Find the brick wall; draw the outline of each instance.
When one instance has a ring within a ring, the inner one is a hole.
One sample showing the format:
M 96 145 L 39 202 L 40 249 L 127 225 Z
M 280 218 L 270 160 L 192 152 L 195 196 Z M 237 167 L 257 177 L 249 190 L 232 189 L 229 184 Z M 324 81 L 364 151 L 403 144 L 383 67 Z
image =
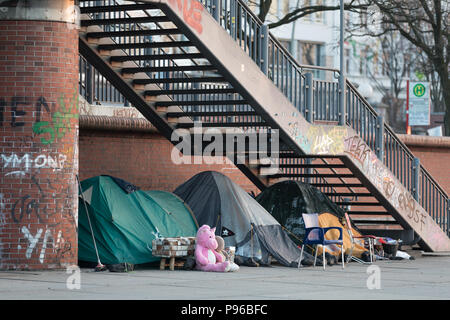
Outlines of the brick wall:
M 437 137 L 414 135 L 399 135 L 400 139 L 408 146 L 415 156 L 419 158 L 422 165 L 450 196 L 450 137 Z
M 208 170 L 218 171 L 228 176 L 248 192 L 253 191 L 258 194 L 258 189 L 231 163 L 225 163 L 226 159 L 218 158 L 219 161 L 223 161 L 223 165 L 193 164 L 176 165 L 171 160 L 172 144 L 157 132 L 128 132 L 124 131 L 81 129 L 79 140 L 79 150 L 80 178 L 84 179 L 103 174 L 119 177 L 147 190 L 163 190 L 172 192 L 175 188 L 196 174 Z
M 0 22 L 0 217 L 0 269 L 47 269 L 62 268 L 66 265 L 77 263 L 76 215 L 78 202 L 75 175 L 78 171 L 78 30 L 70 28 L 67 23 L 42 21 L 4 21 Z

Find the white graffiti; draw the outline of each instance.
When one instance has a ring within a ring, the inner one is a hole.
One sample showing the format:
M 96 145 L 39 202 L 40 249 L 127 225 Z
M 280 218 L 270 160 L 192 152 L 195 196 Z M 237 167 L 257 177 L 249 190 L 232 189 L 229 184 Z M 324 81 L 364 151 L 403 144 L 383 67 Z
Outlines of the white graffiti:
M 14 153 L 9 154 L 11 155 L 1 154 L 0 157 L 4 169 L 10 168 L 11 169 L 18 169 L 9 172 L 5 174 L 5 176 L 12 175 L 24 175 L 30 171 L 30 169 L 51 168 L 55 171 L 58 171 L 62 169 L 67 159 L 67 155 L 60 153 L 54 156 L 42 154 L 39 155 L 34 158 L 28 154 L 25 154 L 21 157 Z
M 326 133 L 325 135 L 319 136 L 318 135 L 315 139 L 313 150 L 314 153 L 321 154 L 325 154 L 329 152 L 330 148 L 330 147 L 334 142 L 334 140 L 330 138 Z
M 3 193 L 0 193 L 0 227 L 2 227 L 6 225 L 6 219 L 5 206 L 6 208 L 4 201 L 3 203 L 4 195 Z
M 29 259 L 31 258 L 31 255 L 38 242 L 43 230 L 42 228 L 38 230 L 35 236 L 33 236 L 30 232 L 27 227 L 23 226 L 21 230 L 25 237 L 28 241 L 29 242 L 28 247 L 26 251 L 26 258 Z
M 71 244 L 64 239 L 61 229 L 58 233 L 56 239 L 50 229 L 46 229 L 43 238 L 42 246 L 39 255 L 39 261 L 42 265 L 44 263 L 45 257 L 47 250 L 47 246 L 49 242 L 53 245 L 53 251 L 63 254 L 71 249 Z M 41 228 L 37 230 L 36 235 L 33 236 L 26 226 L 23 226 L 21 230 L 25 237 L 28 241 L 28 246 L 25 255 L 27 259 L 30 259 L 33 252 L 37 246 L 43 232 L 43 229 Z M 20 244 L 17 249 L 21 249 Z M 51 239 L 51 242 L 48 240 Z

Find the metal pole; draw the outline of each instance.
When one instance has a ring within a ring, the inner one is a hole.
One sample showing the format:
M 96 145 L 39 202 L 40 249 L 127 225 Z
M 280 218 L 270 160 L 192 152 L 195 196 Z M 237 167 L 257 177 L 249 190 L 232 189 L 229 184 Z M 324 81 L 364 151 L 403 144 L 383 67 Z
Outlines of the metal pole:
M 312 73 L 309 72 L 305 74 L 306 95 L 306 116 L 305 114 L 306 119 L 309 123 L 313 123 L 314 122 L 313 115 L 313 77 Z
M 214 5 L 213 11 L 214 15 L 213 16 L 216 21 L 220 24 L 221 12 L 221 0 L 213 0 L 213 7 Z
M 261 69 L 265 75 L 268 75 L 268 69 L 269 65 L 268 60 L 268 49 L 269 43 L 268 38 L 269 40 L 269 35 L 268 26 L 264 24 L 264 25 L 261 26 L 261 54 Z
M 415 157 L 413 160 L 413 170 L 414 178 L 413 195 L 414 199 L 419 202 L 420 188 L 420 162 L 419 158 Z
M 344 0 L 340 0 L 340 69 L 339 86 L 340 90 L 339 111 L 339 125 L 345 125 L 346 108 L 345 107 L 345 86 L 346 80 L 345 82 L 344 49 Z
M 382 161 L 384 160 L 384 121 L 383 116 L 377 116 L 376 125 L 376 142 L 375 140 L 376 146 L 376 153 L 378 158 Z

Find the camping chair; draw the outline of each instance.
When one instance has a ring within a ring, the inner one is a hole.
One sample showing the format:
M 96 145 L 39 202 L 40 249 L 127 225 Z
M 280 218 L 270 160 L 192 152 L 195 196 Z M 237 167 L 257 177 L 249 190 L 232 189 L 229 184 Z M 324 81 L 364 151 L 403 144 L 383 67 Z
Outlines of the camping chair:
M 374 260 L 374 244 L 377 237 L 370 235 L 365 235 L 357 236 L 353 235 L 353 233 L 351 227 L 350 219 L 347 212 L 345 214 L 346 224 L 346 228 L 351 240 L 352 245 L 347 259 L 347 263 L 353 260 L 359 263 L 364 264 L 372 264 Z M 365 243 L 367 243 L 369 248 L 370 262 L 366 262 L 352 255 L 355 244 L 355 239 L 363 239 Z
M 304 213 L 302 215 L 305 226 L 305 235 L 303 241 L 300 258 L 299 259 L 298 268 L 300 268 L 304 249 L 305 245 L 310 244 L 316 244 L 315 256 L 314 263 L 314 267 L 316 266 L 317 254 L 317 245 L 322 245 L 323 249 L 323 269 L 325 270 L 326 263 L 325 258 L 325 245 L 335 244 L 341 246 L 342 261 L 342 267 L 345 268 L 344 263 L 344 253 L 342 233 L 342 228 L 338 227 L 333 227 L 321 228 L 319 225 L 318 213 L 308 214 Z M 329 240 L 325 239 L 325 234 L 332 229 L 339 230 L 340 234 L 338 239 L 334 240 Z

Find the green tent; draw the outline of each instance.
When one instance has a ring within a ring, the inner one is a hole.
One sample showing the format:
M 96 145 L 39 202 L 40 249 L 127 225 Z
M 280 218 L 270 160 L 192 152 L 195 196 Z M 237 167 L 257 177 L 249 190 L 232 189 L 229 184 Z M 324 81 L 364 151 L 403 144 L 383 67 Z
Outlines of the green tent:
M 172 193 L 163 191 L 143 191 L 120 179 L 108 176 L 97 176 L 80 182 L 83 194 L 79 196 L 78 239 L 78 261 L 97 262 L 97 259 L 85 207 L 87 206 L 101 262 L 105 264 L 115 264 L 124 263 L 139 264 L 157 261 L 161 258 L 152 256 L 152 240 L 159 237 L 195 236 L 198 228 L 195 218 L 188 206 L 184 204 L 182 200 Z

